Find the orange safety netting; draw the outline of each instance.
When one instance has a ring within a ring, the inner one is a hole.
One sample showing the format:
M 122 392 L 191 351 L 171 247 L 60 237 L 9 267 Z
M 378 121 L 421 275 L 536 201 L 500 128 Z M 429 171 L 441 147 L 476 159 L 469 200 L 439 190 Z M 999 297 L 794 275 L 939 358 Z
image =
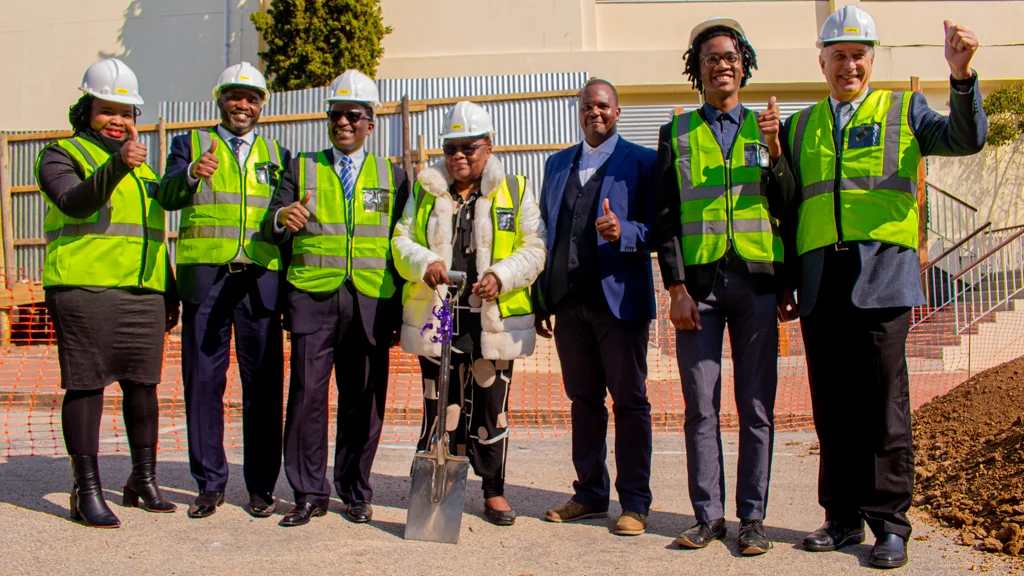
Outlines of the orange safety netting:
M 20 283 L 0 292 L 0 330 L 5 338 L 0 353 L 0 456 L 65 454 L 60 426 L 61 388 L 56 345 L 39 283 Z M 915 318 L 927 318 L 912 329 L 908 343 L 911 399 L 913 409 L 967 379 L 971 374 L 1024 353 L 1024 311 L 1013 311 L 1012 301 L 1000 311 L 991 313 L 961 332 L 952 309 L 916 309 Z M 570 405 L 562 387 L 559 362 L 553 341 L 539 338 L 536 354 L 515 364 L 510 406 L 514 437 L 544 437 L 569 433 Z M 652 325 L 648 357 L 648 388 L 656 432 L 682 432 L 684 404 L 676 361 L 674 331 L 668 319 L 668 293 L 658 289 L 659 317 Z M 798 321 L 782 325 L 778 366 L 779 378 L 775 421 L 778 430 L 810 429 L 813 425 L 803 346 Z M 416 357 L 392 348 L 387 411 L 383 442 L 413 443 L 419 432 L 422 393 Z M 177 328 L 167 336 L 162 383 L 157 387 L 160 401 L 160 448 L 185 449 L 187 441 L 181 372 L 181 332 Z M 128 450 L 121 419 L 119 386 L 108 388 L 101 434 L 101 452 Z M 241 446 L 241 392 L 237 365 L 232 357 L 225 397 L 226 410 L 225 445 Z M 723 367 L 722 429 L 735 431 L 737 424 L 729 344 L 726 336 Z M 332 384 L 330 401 L 333 433 L 337 392 Z M 287 389 L 289 344 L 286 336 L 284 385 Z

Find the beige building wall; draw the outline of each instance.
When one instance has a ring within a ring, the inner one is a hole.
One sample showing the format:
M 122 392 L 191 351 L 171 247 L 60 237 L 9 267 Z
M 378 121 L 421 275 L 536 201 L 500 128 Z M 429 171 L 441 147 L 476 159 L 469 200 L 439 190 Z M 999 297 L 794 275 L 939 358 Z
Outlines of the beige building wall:
M 162 100 L 197 100 L 212 98 L 211 91 L 225 64 L 225 0 L 2 0 L 0 5 L 0 76 L 6 80 L 0 93 L 0 130 L 35 130 L 68 128 L 67 109 L 81 96 L 78 87 L 85 69 L 99 58 L 115 56 L 125 61 L 138 75 L 142 94 L 147 103 L 143 108 L 142 122 L 156 122 L 158 103 Z M 242 59 L 257 62 L 258 36 L 249 19 L 249 13 L 259 9 L 259 0 L 231 0 L 231 62 L 236 63 Z
M 1019 142 L 998 148 L 988 147 L 979 154 L 964 158 L 929 158 L 928 163 L 928 181 L 943 189 L 951 192 L 978 209 L 977 217 L 978 225 L 991 221 L 994 228 L 1024 225 L 1024 143 Z
M 765 101 L 772 93 L 789 102 L 816 100 L 825 95 L 814 42 L 822 21 L 837 6 L 856 2 L 875 15 L 883 45 L 876 52 L 874 86 L 906 89 L 911 75 L 920 76 L 931 105 L 943 110 L 948 96 L 948 69 L 944 61 L 942 20 L 947 17 L 976 31 L 983 45 L 974 62 L 986 90 L 1024 74 L 1024 1 L 831 0 L 732 1 L 478 0 L 470 4 L 443 0 L 381 0 L 384 21 L 395 29 L 384 41 L 385 55 L 377 74 L 385 78 L 517 74 L 586 71 L 619 85 L 623 104 L 659 104 L 697 101 L 683 75 L 681 58 L 691 26 L 711 15 L 733 17 L 743 23 L 761 64 L 743 98 Z M 225 0 L 8 0 L 0 3 L 0 71 L 12 79 L 0 94 L 0 130 L 52 129 L 66 127 L 66 109 L 77 97 L 81 75 L 90 63 L 108 54 L 122 57 L 139 75 L 144 97 L 153 104 L 144 107 L 143 121 L 154 121 L 159 100 L 205 100 L 224 65 Z M 257 61 L 258 37 L 247 16 L 260 7 L 260 0 L 231 0 L 231 61 Z

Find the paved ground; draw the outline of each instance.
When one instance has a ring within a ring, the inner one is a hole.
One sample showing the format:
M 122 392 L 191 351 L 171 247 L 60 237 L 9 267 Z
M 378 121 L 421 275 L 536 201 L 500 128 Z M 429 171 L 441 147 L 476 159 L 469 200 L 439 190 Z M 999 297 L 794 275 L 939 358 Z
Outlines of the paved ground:
M 707 574 L 806 575 L 874 573 L 867 564 L 868 544 L 833 553 L 808 553 L 796 546 L 804 534 L 820 525 L 821 515 L 815 500 L 817 458 L 810 452 L 814 437 L 806 433 L 784 433 L 777 437 L 768 525 L 776 549 L 759 558 L 739 558 L 734 551 L 737 525 L 731 517 L 729 538 L 702 551 L 679 550 L 673 543 L 674 536 L 694 522 L 686 494 L 681 436 L 656 434 L 653 485 L 655 504 L 647 535 L 634 538 L 617 537 L 608 532 L 614 518 L 558 526 L 538 520 L 546 509 L 567 500 L 572 480 L 568 438 L 516 440 L 509 450 L 508 495 L 521 516 L 514 528 L 495 528 L 480 517 L 482 502 L 478 481 L 471 478 L 460 543 L 456 546 L 405 541 L 402 537 L 409 483 L 407 478 L 412 452 L 408 445 L 383 445 L 375 467 L 375 521 L 368 525 L 353 525 L 340 516 L 341 503 L 332 500 L 331 513 L 305 527 L 281 529 L 274 519 L 251 519 L 240 506 L 247 501 L 242 482 L 240 450 L 230 452 L 232 479 L 226 505 L 210 520 L 189 520 L 183 510 L 194 494 L 185 451 L 162 451 L 159 478 L 169 497 L 180 505 L 174 515 L 159 515 L 120 507 L 120 481 L 129 471 L 128 457 L 120 454 L 102 457 L 101 468 L 111 506 L 124 523 L 120 530 L 91 530 L 66 520 L 71 472 L 65 458 L 17 457 L 0 461 L 0 574 L 298 574 L 343 573 L 376 574 Z M 950 536 L 917 518 L 911 565 L 894 573 L 935 576 L 970 573 L 1021 574 L 1023 565 L 954 545 Z M 730 492 L 735 466 L 735 437 L 726 444 Z M 291 497 L 283 473 L 276 491 L 279 497 Z

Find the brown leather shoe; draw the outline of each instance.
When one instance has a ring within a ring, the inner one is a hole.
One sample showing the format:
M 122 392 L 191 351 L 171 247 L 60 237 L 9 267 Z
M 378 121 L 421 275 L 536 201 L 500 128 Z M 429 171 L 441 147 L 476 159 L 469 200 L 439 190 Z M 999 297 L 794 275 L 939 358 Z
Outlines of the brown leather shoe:
M 617 535 L 630 536 L 635 536 L 642 535 L 645 531 L 647 520 L 647 516 L 636 512 L 624 511 L 620 516 L 614 529 L 613 533 Z
M 607 518 L 607 511 L 588 507 L 569 499 L 567 503 L 559 507 L 546 511 L 543 520 L 557 523 L 570 522 L 583 519 L 592 518 Z

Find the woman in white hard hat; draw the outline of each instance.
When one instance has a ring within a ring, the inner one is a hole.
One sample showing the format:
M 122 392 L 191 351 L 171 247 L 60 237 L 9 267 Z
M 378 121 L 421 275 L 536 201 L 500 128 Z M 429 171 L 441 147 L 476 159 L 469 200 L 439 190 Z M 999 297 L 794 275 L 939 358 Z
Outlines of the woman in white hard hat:
M 536 338 L 529 288 L 539 275 L 546 260 L 546 232 L 534 192 L 523 176 L 506 174 L 502 162 L 492 155 L 493 124 L 486 110 L 471 102 L 459 102 L 446 114 L 442 136 L 444 159 L 420 173 L 392 242 L 397 271 L 406 279 L 401 340 L 404 350 L 419 355 L 424 387 L 424 419 L 418 449 L 425 450 L 432 435 L 437 409 L 436 381 L 439 371 L 440 346 L 434 309 L 442 303 L 438 291 L 449 285 L 448 269 L 467 273 L 467 289 L 456 305 L 452 329 L 451 387 L 446 409 L 452 414 L 446 427 L 453 436 L 451 445 L 464 446 L 477 475 L 481 477 L 487 518 L 496 525 L 513 525 L 516 515 L 504 496 L 504 478 L 509 420 L 508 399 L 514 360 L 533 354 Z
M 139 141 L 135 123 L 142 102 L 135 74 L 121 61 L 111 58 L 93 64 L 86 72 L 80 89 L 85 93 L 69 111 L 74 137 L 59 140 L 44 148 L 36 163 L 36 177 L 47 204 L 44 227 L 47 245 L 43 281 L 46 303 L 56 334 L 62 386 L 66 391 L 61 412 L 62 430 L 74 477 L 70 501 L 70 517 L 92 527 L 117 528 L 121 523 L 104 501 L 97 463 L 100 424 L 106 386 L 118 380 L 123 393 L 123 416 L 132 459 L 132 471 L 124 486 L 123 503 L 153 512 L 173 512 L 176 506 L 163 497 L 155 479 L 159 411 L 155 387 L 161 378 L 164 333 L 177 324 L 178 312 L 164 238 L 164 211 L 149 198 L 158 178 L 146 163 L 147 147 Z

